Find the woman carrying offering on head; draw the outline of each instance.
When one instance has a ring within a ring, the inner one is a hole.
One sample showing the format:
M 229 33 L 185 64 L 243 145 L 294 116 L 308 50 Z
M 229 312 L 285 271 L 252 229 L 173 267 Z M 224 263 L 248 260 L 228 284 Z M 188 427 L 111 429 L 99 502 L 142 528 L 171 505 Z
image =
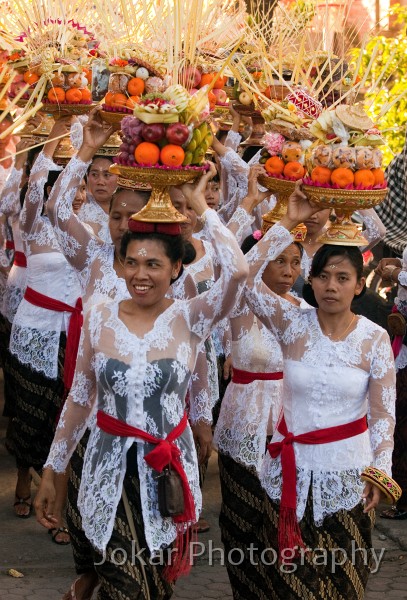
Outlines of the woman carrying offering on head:
M 314 301 L 315 308 L 301 309 L 289 304 L 264 285 L 262 277 L 267 265 L 294 241 L 289 232 L 300 222 L 306 222 L 316 210 L 298 188 L 290 198 L 287 213 L 279 223 L 272 227 L 247 256 L 250 268 L 246 297 L 252 310 L 280 341 L 284 360 L 282 411 L 262 468 L 261 481 L 268 495 L 265 531 L 267 545 L 273 549 L 268 557 L 274 597 L 288 600 L 307 597 L 362 599 L 370 568 L 371 534 L 374 510 L 381 498 L 381 490 L 390 490 L 395 497 L 400 492 L 391 477 L 391 456 L 393 445 L 395 386 L 395 371 L 388 334 L 376 324 L 351 312 L 351 301 L 364 290 L 362 255 L 357 248 L 342 246 L 322 246 L 316 254 L 311 266 L 308 302 Z M 342 558 L 333 563 L 340 548 Z
M 182 261 L 183 243 L 178 224 L 145 223 L 130 219 L 130 231 L 123 236 L 121 254 L 129 299 L 106 301 L 91 307 L 86 314 L 73 387 L 66 403 L 44 471 L 43 481 L 36 500 L 38 520 L 52 522 L 55 474 L 64 471 L 77 442 L 88 425 L 92 428 L 85 458 L 79 501 L 84 531 L 94 547 L 95 568 L 101 583 L 99 598 L 106 600 L 124 593 L 144 598 L 169 598 L 172 593 L 171 582 L 188 567 L 189 560 L 186 533 L 199 516 L 201 505 L 196 454 L 185 410 L 185 395 L 199 348 L 217 322 L 229 313 L 241 291 L 247 275 L 246 263 L 233 237 L 221 224 L 215 212 L 207 208 L 203 191 L 210 173 L 204 176 L 196 188 L 186 185 L 183 189 L 195 211 L 202 219 L 222 265 L 222 274 L 210 290 L 190 300 L 173 300 L 166 297 L 171 281 L 178 277 Z M 173 517 L 158 495 L 159 479 L 174 471 L 182 490 L 176 497 L 182 501 Z M 132 540 L 145 550 L 145 565 L 138 561 L 132 563 Z M 122 551 L 125 561 L 114 561 L 115 551 L 119 547 Z M 166 549 L 164 563 L 155 556 Z M 91 423 L 92 414 L 96 414 L 96 423 Z

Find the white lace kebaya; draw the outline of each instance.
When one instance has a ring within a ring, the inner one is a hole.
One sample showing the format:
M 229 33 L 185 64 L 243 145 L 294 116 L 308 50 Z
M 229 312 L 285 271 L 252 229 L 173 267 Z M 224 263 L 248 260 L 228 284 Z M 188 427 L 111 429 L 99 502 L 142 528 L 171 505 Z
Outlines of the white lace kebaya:
M 96 235 L 103 241 L 107 243 L 111 243 L 111 239 L 109 227 L 109 216 L 97 202 L 91 194 L 87 191 L 87 197 L 85 202 L 80 209 L 78 213 L 79 219 L 90 226 Z
M 402 269 L 398 275 L 398 281 L 400 285 L 398 287 L 397 296 L 395 300 L 395 304 L 403 316 L 407 319 L 407 245 L 403 252 L 402 261 Z M 396 359 L 396 366 L 397 372 L 407 366 L 407 347 L 404 343 Z
M 214 435 L 214 443 L 220 451 L 246 467 L 254 467 L 259 474 L 263 462 L 267 435 L 272 434 L 281 406 L 282 380 L 256 380 L 247 384 L 236 383 L 232 380 L 228 385 L 222 401 L 220 412 Z M 283 370 L 283 358 L 279 343 L 271 332 L 246 308 L 239 317 L 234 311 L 230 319 L 232 336 L 231 351 L 233 368 L 254 373 L 275 373 Z
M 294 239 L 284 227 L 275 225 L 246 256 L 251 269 L 245 296 L 252 310 L 280 341 L 284 357 L 283 410 L 288 429 L 295 435 L 355 421 L 367 414 L 369 427 L 366 432 L 341 441 L 317 445 L 294 444 L 297 469 L 297 519 L 302 519 L 309 491 L 312 485 L 314 521 L 319 526 L 325 517 L 342 509 L 350 510 L 360 502 L 364 485 L 359 477 L 366 466 L 373 465 L 391 475 L 391 462 L 393 446 L 395 395 L 395 377 L 394 362 L 388 334 L 380 327 L 363 317 L 358 317 L 356 328 L 342 341 L 333 341 L 322 333 L 315 309 L 306 310 L 290 305 L 269 290 L 261 280 L 266 265 L 285 249 Z M 281 496 L 281 458 L 273 459 L 267 454 L 261 473 L 261 481 L 271 499 L 279 501 Z M 284 437 L 277 431 L 273 436 L 273 442 L 279 441 Z
M 19 221 L 19 216 L 21 211 L 20 194 L 20 189 L 23 173 L 23 169 L 18 170 L 14 167 L 7 181 L 2 194 L 0 204 L 0 213 L 2 213 L 8 218 L 12 228 L 15 251 L 24 253 L 24 245 L 21 237 Z M 1 311 L 7 320 L 12 323 L 18 307 L 23 297 L 26 285 L 27 268 L 13 264 L 11 267 L 4 292 L 3 301 Z
M 48 218 L 42 215 L 44 186 L 47 180 L 49 170 L 61 170 L 51 159 L 41 152 L 38 156 L 32 168 L 24 206 L 20 214 L 20 228 L 27 255 L 27 286 L 40 293 L 74 307 L 77 300 L 82 294 L 75 271 L 69 264 L 62 253 Z M 36 306 L 23 298 L 16 312 L 13 322 L 10 340 L 10 350 L 22 364 L 30 365 L 34 370 L 44 373 L 48 378 L 56 379 L 58 374 L 58 352 L 61 332 L 69 330 L 70 313 L 56 311 Z
M 68 164 L 63 172 L 54 185 L 47 204 L 47 209 L 50 220 L 54 227 L 54 231 L 61 248 L 67 259 L 77 272 L 82 289 L 82 295 L 85 312 L 91 305 L 112 298 L 126 299 L 129 295 L 124 279 L 118 277 L 114 267 L 114 247 L 112 243 L 105 242 L 97 236 L 91 233 L 84 223 L 73 213 L 72 202 L 90 163 L 86 163 L 74 156 Z
M 232 236 L 221 224 L 214 211 L 207 209 L 205 226 L 216 248 L 222 267 L 221 275 L 210 290 L 190 300 L 176 300 L 156 320 L 152 329 L 141 338 L 130 332 L 118 316 L 119 301 L 112 301 L 93 306 L 88 310 L 84 324 L 73 386 L 62 413 L 46 465 L 56 472 L 64 472 L 75 448 L 96 408 L 158 437 L 164 437 L 181 421 L 185 408 L 185 395 L 198 350 L 218 321 L 228 315 L 242 291 L 247 273 L 245 260 Z M 86 535 L 96 548 L 103 552 L 111 536 L 117 505 L 121 496 L 122 484 L 126 469 L 126 454 L 135 439 L 112 436 L 92 425 L 85 460 L 78 502 Z M 144 456 L 153 448 L 140 440 L 137 447 L 142 509 L 147 543 L 153 553 L 172 542 L 176 536 L 176 529 L 171 519 L 161 517 L 158 509 L 157 484 L 154 473 L 144 460 Z M 201 499 L 195 449 L 189 426 L 176 442 L 182 453 L 182 461 L 195 499 L 197 518 L 201 509 Z

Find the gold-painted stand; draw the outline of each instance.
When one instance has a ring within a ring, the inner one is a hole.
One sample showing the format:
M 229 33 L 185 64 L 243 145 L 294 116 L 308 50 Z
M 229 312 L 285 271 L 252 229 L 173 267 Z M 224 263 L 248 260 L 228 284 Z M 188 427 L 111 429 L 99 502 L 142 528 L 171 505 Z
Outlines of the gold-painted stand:
M 147 222 L 164 223 L 184 222 L 188 219 L 176 210 L 171 201 L 169 190 L 171 186 L 178 186 L 188 182 L 191 182 L 203 175 L 203 170 L 188 169 L 170 170 L 151 167 L 127 167 L 122 165 L 114 164 L 108 169 L 113 173 L 128 180 L 143 184 L 149 184 L 151 187 L 151 196 L 146 206 L 133 217 L 136 220 Z

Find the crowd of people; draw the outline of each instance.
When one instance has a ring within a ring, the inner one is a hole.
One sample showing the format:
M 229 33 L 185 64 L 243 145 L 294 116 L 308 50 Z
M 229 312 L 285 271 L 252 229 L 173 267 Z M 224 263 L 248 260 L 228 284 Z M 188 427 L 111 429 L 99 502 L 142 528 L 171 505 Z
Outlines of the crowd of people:
M 240 117 L 233 110 L 233 129 L 214 140 L 211 167 L 198 181 L 170 189 L 172 202 L 185 219 L 182 223 L 147 223 L 131 218 L 147 204 L 150 193 L 137 187 L 118 187 L 117 176 L 108 170 L 112 160 L 99 152 L 115 129 L 101 119 L 96 107 L 82 127 L 72 116 L 57 120 L 42 150 L 29 150 L 29 140 L 18 141 L 16 154 L 12 136 L 0 143 L 0 289 L 1 363 L 4 375 L 5 416 L 8 420 L 6 447 L 16 458 L 16 487 L 12 510 L 16 518 L 28 519 L 34 511 L 56 544 L 70 544 L 78 576 L 63 599 L 89 600 L 96 589 L 99 600 L 135 598 L 161 600 L 170 599 L 176 579 L 190 570 L 190 541 L 207 528 L 201 492 L 212 447 L 217 448 L 222 502 L 219 521 L 225 551 L 240 548 L 243 561 L 226 563 L 234 599 L 363 598 L 369 574 L 375 509 L 383 497 L 382 489 L 403 490 L 399 499 L 382 518 L 407 519 L 407 432 L 406 428 L 407 350 L 407 243 L 402 258 L 384 258 L 376 268 L 383 281 L 399 286 L 388 332 L 362 314 L 366 280 L 362 253 L 385 239 L 390 202 L 406 203 L 405 153 L 388 169 L 389 196 L 379 217 L 374 209 L 360 211 L 367 248 L 319 244 L 318 237 L 329 225 L 329 212 L 309 202 L 299 182 L 289 199 L 286 216 L 267 230 L 262 219 L 276 200 L 257 183 L 264 170 L 255 153 L 248 163 L 240 156 Z M 56 164 L 54 156 L 60 137 L 81 128 L 79 148 L 65 167 Z M 315 560 L 318 552 L 335 553 L 340 548 L 346 558 L 332 570 L 332 561 Z M 304 242 L 297 242 L 293 233 L 301 222 L 308 228 Z M 34 500 L 31 482 L 33 469 L 42 477 Z M 133 543 L 141 554 L 134 561 Z

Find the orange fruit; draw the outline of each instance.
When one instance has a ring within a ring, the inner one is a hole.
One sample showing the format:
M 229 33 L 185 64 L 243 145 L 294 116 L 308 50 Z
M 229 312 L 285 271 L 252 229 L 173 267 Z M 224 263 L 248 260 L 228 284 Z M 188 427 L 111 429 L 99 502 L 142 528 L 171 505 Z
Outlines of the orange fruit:
M 107 106 L 111 106 L 112 104 L 113 98 L 115 94 L 112 92 L 107 92 L 106 96 L 105 97 L 104 102 Z
M 285 164 L 284 168 L 283 173 L 286 177 L 297 180 L 302 178 L 305 174 L 305 170 L 302 164 L 296 161 L 291 161 Z
M 382 168 L 375 168 L 371 170 L 371 171 L 375 179 L 375 183 L 373 184 L 376 185 L 383 184 L 385 181 L 385 174 Z
M 201 88 L 205 85 L 209 85 L 211 84 L 213 80 L 215 75 L 212 73 L 205 73 L 203 74 L 202 75 L 201 80 L 198 87 Z
M 80 90 L 82 94 L 82 102 L 88 102 L 92 100 L 92 96 L 91 91 L 87 88 L 81 88 Z
M 132 95 L 127 99 L 126 106 L 127 108 L 134 109 L 134 108 L 138 103 L 140 99 L 140 97 L 136 95 Z
M 223 76 L 219 76 L 213 87 L 215 89 L 223 89 L 226 83 L 227 78 Z M 218 74 L 216 73 L 213 75 L 215 76 Z
M 82 93 L 80 89 L 76 88 L 69 88 L 68 90 L 67 88 L 65 95 L 65 99 L 68 104 L 76 104 L 81 102 L 82 98 Z
M 82 69 L 83 73 L 86 77 L 88 81 L 89 85 L 92 81 L 92 70 L 86 67 L 83 67 Z
M 140 96 L 144 91 L 145 87 L 145 83 L 143 79 L 137 77 L 133 77 L 135 78 L 130 79 L 127 86 L 127 90 L 130 96 Z
M 34 84 L 35 83 L 39 80 L 39 76 L 36 74 L 30 71 L 26 71 L 23 76 L 24 82 L 30 85 Z
M 345 188 L 349 185 L 353 184 L 354 180 L 354 173 L 348 168 L 339 167 L 341 168 L 334 169 L 331 174 L 331 182 L 337 185 L 341 188 Z
M 156 144 L 149 142 L 141 142 L 136 148 L 134 153 L 137 163 L 142 164 L 150 164 L 154 165 L 159 162 L 160 154 L 160 148 Z
M 266 161 L 265 166 L 264 164 L 266 170 L 269 175 L 280 175 L 283 173 L 284 167 L 285 166 L 283 160 L 277 156 L 272 156 Z
M 117 107 L 121 107 L 126 106 L 127 100 L 127 96 L 121 93 L 115 93 L 111 99 L 111 106 Z
M 329 184 L 331 180 L 331 171 L 328 167 L 317 166 L 312 170 L 311 175 L 311 179 L 316 182 L 321 183 L 327 183 Z
M 369 187 L 374 185 L 375 183 L 375 179 L 374 175 L 371 171 L 370 169 L 360 169 L 355 172 L 354 177 L 354 182 L 355 186 L 357 186 L 361 185 L 364 187 Z
M 51 103 L 59 103 L 64 102 L 65 98 L 65 91 L 60 87 L 54 87 L 49 90 L 49 91 L 47 95 L 48 99 Z
M 208 93 L 208 97 L 210 108 L 210 109 L 214 109 L 216 105 L 217 99 L 216 95 L 211 91 Z
M 177 167 L 181 166 L 183 162 L 185 157 L 185 153 L 181 146 L 173 144 L 168 144 L 161 149 L 160 158 L 161 163 L 167 166 Z

